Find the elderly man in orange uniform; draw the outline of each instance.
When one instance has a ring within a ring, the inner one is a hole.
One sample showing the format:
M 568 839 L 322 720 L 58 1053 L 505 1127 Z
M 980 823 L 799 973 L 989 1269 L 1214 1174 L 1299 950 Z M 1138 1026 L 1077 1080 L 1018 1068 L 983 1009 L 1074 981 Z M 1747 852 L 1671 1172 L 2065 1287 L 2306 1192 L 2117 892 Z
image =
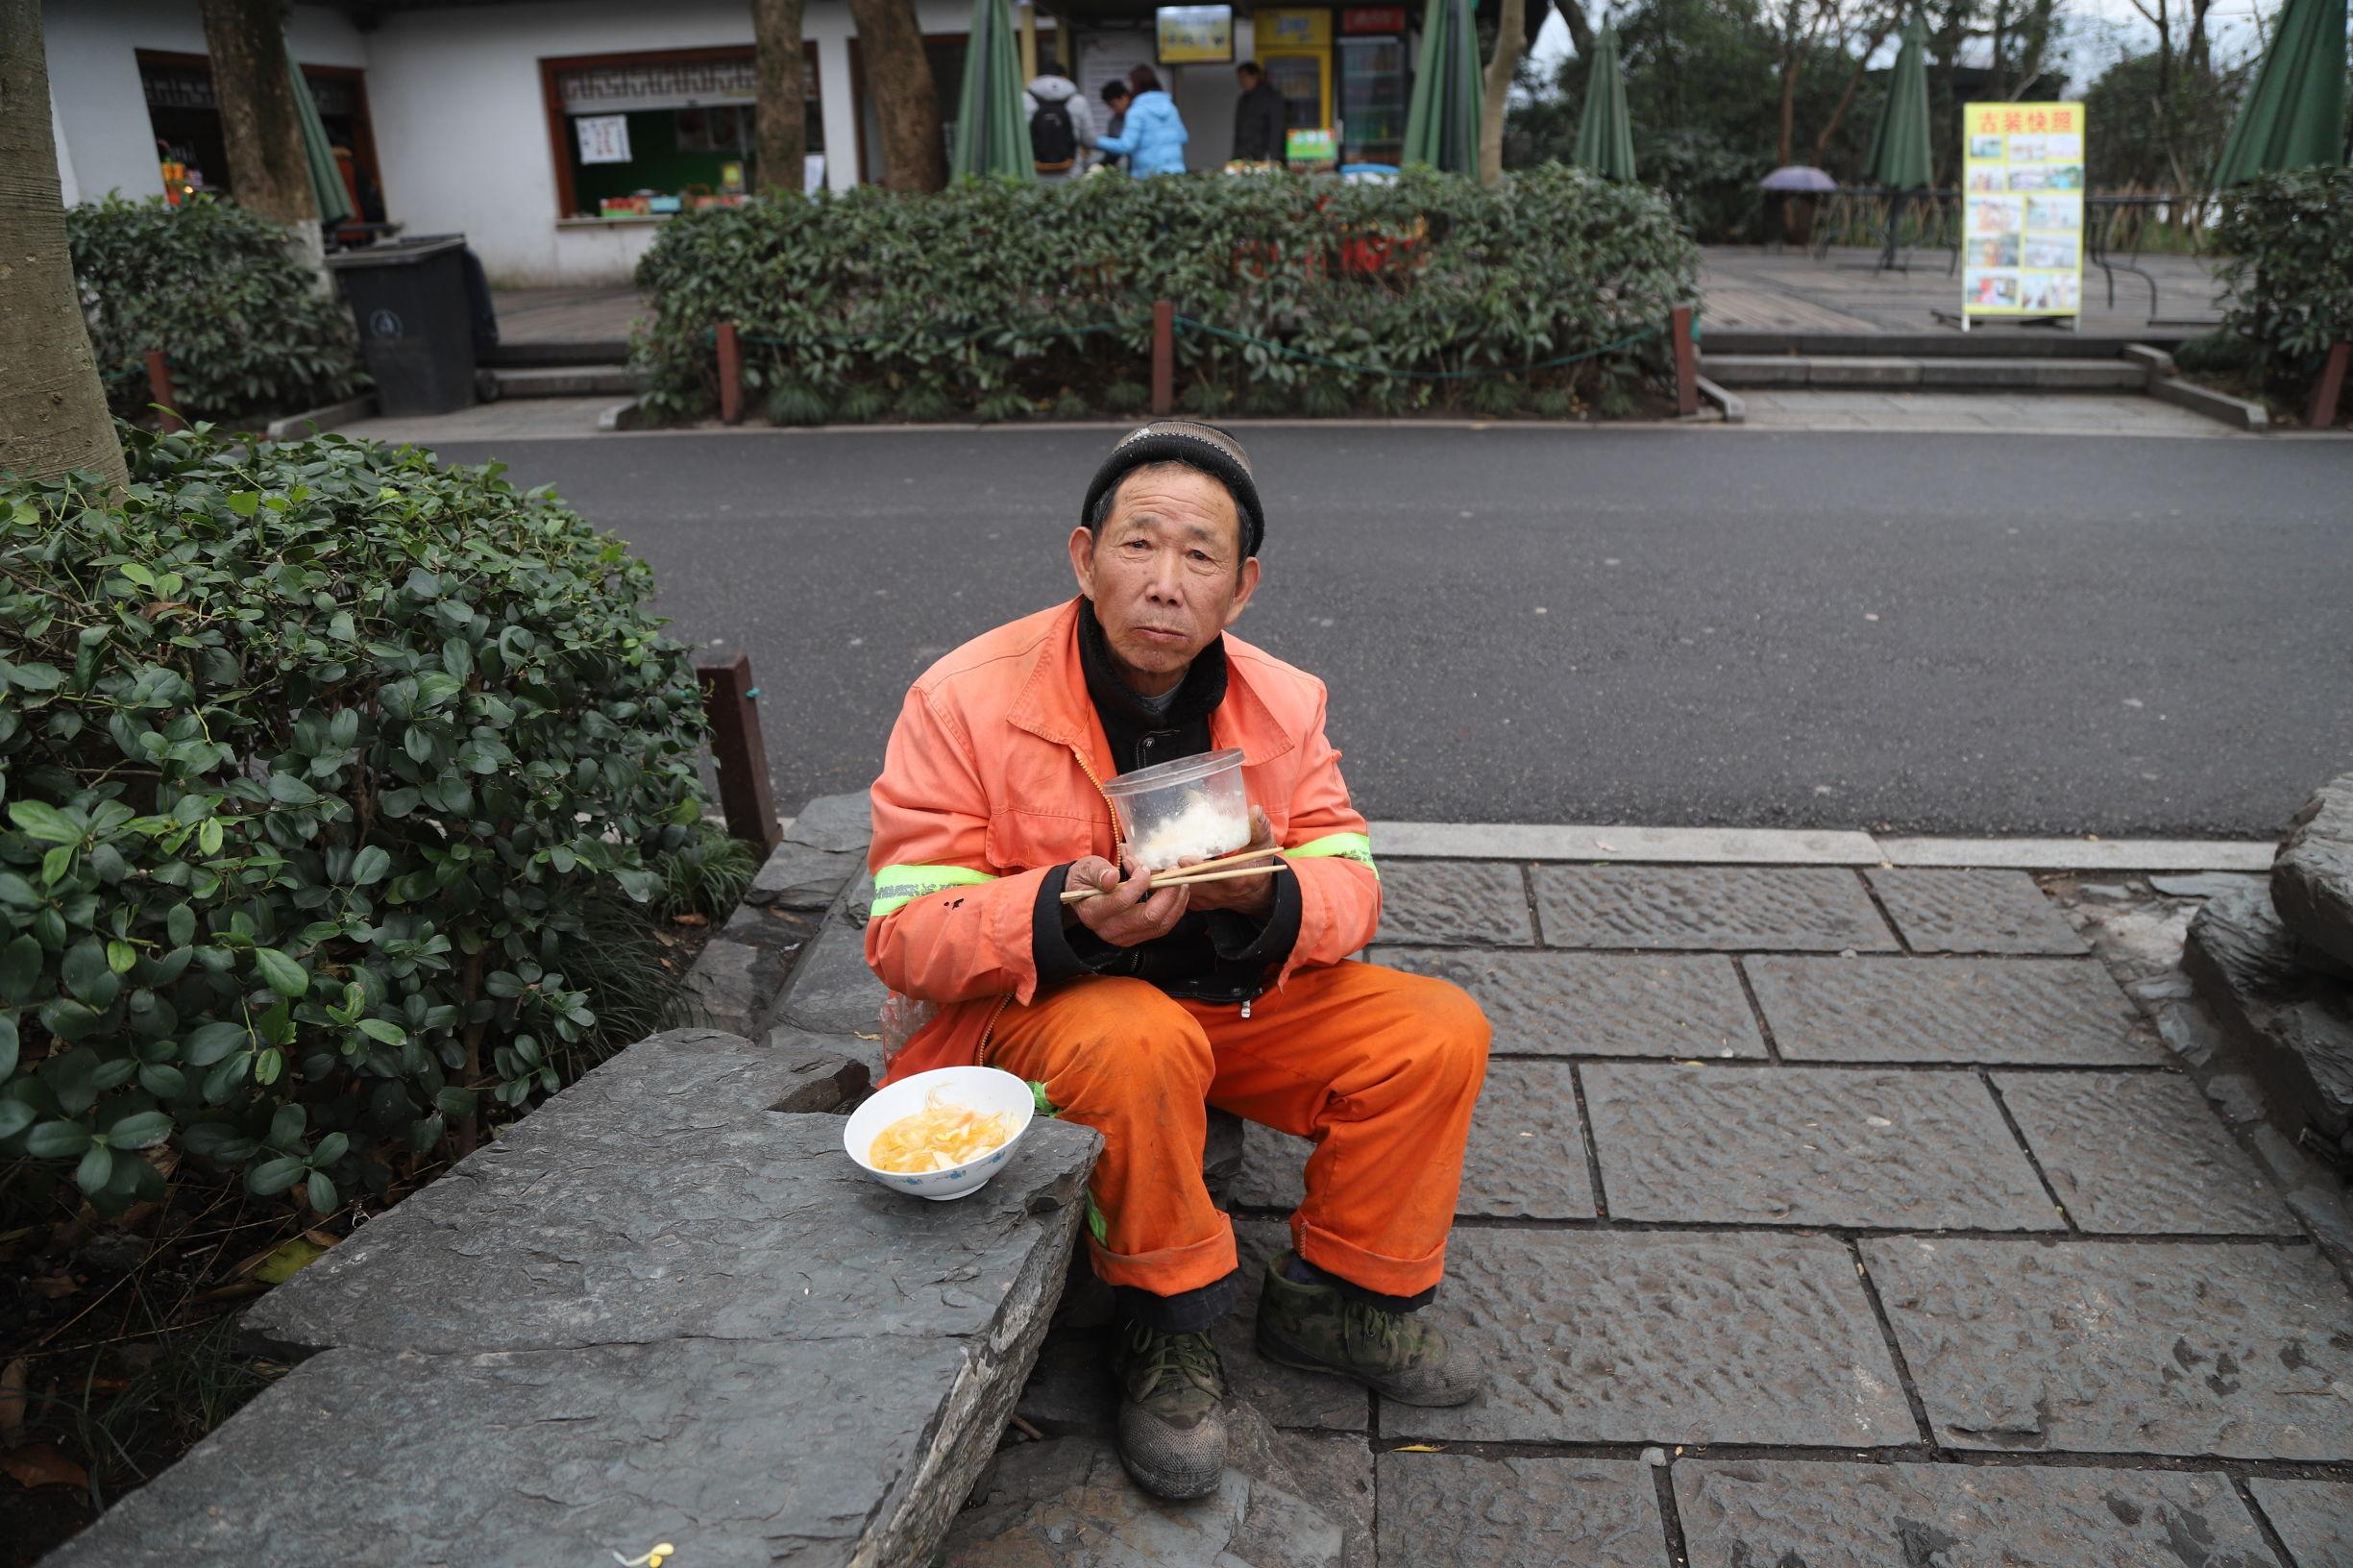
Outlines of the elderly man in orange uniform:
M 1445 982 L 1351 961 L 1376 934 L 1381 880 L 1326 731 L 1321 681 L 1225 633 L 1259 588 L 1264 518 L 1247 457 L 1228 432 L 1177 419 L 1146 425 L 1121 440 L 1095 475 L 1066 546 L 1080 597 L 988 632 L 938 661 L 909 691 L 872 793 L 874 896 L 867 959 L 892 990 L 940 1007 L 893 1064 L 893 1076 L 976 1061 L 1029 1079 L 1059 1115 L 1103 1133 L 1087 1215 L 1091 1264 L 1119 1299 L 1120 1453 L 1138 1482 L 1164 1498 L 1197 1497 L 1214 1488 L 1225 1459 L 1224 1374 L 1208 1331 L 1238 1286 L 1236 1239 L 1200 1175 L 1208 1105 L 1314 1140 L 1291 1247 L 1266 1269 L 1255 1322 L 1260 1350 L 1277 1362 L 1355 1379 L 1402 1403 L 1452 1406 L 1477 1397 L 1482 1382 L 1435 1327 L 1415 1315 L 1440 1281 L 1468 1126 L 1483 1079 L 1490 1029 L 1470 996 Z M 1122 844 L 1101 783 L 1116 774 L 1225 747 L 1240 748 L 1259 844 L 1284 846 L 1274 874 L 1157 889 Z

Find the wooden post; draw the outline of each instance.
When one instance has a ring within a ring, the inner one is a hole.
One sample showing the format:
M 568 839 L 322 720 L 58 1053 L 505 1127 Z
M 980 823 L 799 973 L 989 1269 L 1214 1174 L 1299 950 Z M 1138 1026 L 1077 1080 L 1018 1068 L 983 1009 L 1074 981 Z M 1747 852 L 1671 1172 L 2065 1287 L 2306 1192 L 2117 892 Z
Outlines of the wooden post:
M 711 731 L 711 747 L 719 776 L 721 798 L 730 836 L 758 845 L 763 855 L 772 850 L 780 838 L 772 782 L 765 752 L 757 705 L 759 688 L 753 683 L 748 655 L 737 653 L 698 653 L 695 668 Z
M 162 350 L 149 350 L 144 356 L 152 403 L 161 406 L 159 428 L 163 433 L 171 433 L 187 429 L 186 424 L 176 411 L 177 399 L 170 375 L 167 357 Z
M 2339 342 L 2328 351 L 2322 369 L 2314 386 L 2306 420 L 2308 428 L 2318 429 L 2332 429 L 2336 426 L 2341 393 L 2345 382 L 2349 358 L 2353 358 L 2353 344 Z
M 1700 403 L 1697 351 L 1693 335 L 1692 309 L 1687 306 L 1677 306 L 1670 311 L 1679 416 L 1690 417 L 1698 414 Z
M 1152 318 L 1151 411 L 1156 416 L 1164 416 L 1172 411 L 1174 402 L 1173 362 L 1174 312 L 1172 301 L 1163 299 L 1154 301 Z
M 743 417 L 743 392 L 740 345 L 735 325 L 730 322 L 720 322 L 716 328 L 720 404 L 723 423 L 732 426 L 740 423 Z

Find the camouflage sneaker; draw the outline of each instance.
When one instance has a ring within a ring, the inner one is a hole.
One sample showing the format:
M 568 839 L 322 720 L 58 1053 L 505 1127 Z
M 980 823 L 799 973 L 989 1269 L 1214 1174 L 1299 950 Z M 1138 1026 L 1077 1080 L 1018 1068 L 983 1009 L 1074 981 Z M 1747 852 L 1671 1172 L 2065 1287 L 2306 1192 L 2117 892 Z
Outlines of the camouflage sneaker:
M 1217 1487 L 1227 1453 L 1227 1427 L 1222 1404 L 1228 1390 L 1222 1364 L 1209 1333 L 1164 1334 L 1133 1321 L 1124 1326 L 1115 1351 L 1115 1367 L 1123 1387 L 1117 1426 L 1117 1451 L 1130 1475 L 1147 1491 L 1165 1500 L 1185 1500 L 1202 1497 Z
M 1269 1263 L 1257 1315 L 1256 1341 L 1261 1354 L 1279 1364 L 1351 1378 L 1402 1404 L 1441 1407 L 1466 1404 L 1482 1393 L 1486 1382 L 1466 1358 L 1452 1353 L 1442 1333 L 1413 1313 L 1385 1311 L 1346 1295 L 1329 1284 L 1302 1284 L 1285 1276 L 1286 1254 Z

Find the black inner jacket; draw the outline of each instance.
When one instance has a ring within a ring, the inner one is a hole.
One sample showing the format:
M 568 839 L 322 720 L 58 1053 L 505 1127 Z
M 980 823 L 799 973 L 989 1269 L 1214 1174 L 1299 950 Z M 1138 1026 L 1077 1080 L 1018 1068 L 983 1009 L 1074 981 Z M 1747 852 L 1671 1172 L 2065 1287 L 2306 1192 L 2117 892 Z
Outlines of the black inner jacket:
M 1201 1001 L 1238 1004 L 1262 992 L 1269 970 L 1287 959 L 1300 932 L 1301 903 L 1297 878 L 1287 868 L 1273 874 L 1275 904 L 1263 923 L 1232 910 L 1187 914 L 1164 937 L 1124 949 L 1106 942 L 1079 922 L 1066 923 L 1060 898 L 1066 886 L 1069 862 L 1048 871 L 1033 910 L 1033 948 L 1041 987 L 1091 973 L 1140 977 L 1171 995 Z M 1079 618 L 1080 651 L 1089 693 L 1118 772 L 1125 773 L 1211 749 L 1211 717 L 1226 694 L 1227 665 L 1222 636 L 1198 654 L 1165 712 L 1155 712 L 1118 675 L 1091 601 L 1082 600 Z

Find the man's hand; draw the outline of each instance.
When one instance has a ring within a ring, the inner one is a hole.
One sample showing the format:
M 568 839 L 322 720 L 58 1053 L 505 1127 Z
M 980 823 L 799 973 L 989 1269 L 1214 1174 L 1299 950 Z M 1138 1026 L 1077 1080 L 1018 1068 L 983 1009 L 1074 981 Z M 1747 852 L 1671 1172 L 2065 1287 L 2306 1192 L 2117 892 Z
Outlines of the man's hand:
M 1270 868 L 1267 874 L 1208 882 L 1183 889 L 1192 894 L 1190 906 L 1195 911 L 1230 910 L 1263 922 L 1273 911 L 1275 875 Z M 1275 842 L 1270 821 L 1261 807 L 1250 807 L 1252 836 L 1249 844 L 1237 853 L 1272 847 Z M 1189 858 L 1181 866 L 1198 865 L 1198 859 Z M 1255 862 L 1255 866 L 1271 866 L 1266 862 Z
M 1066 882 L 1066 890 L 1100 889 L 1102 894 L 1069 905 L 1077 919 L 1103 941 L 1121 947 L 1134 946 L 1166 935 L 1187 911 L 1189 888 L 1182 887 L 1151 891 L 1152 873 L 1138 870 L 1123 882 L 1116 868 L 1100 856 L 1090 856 L 1073 863 Z

